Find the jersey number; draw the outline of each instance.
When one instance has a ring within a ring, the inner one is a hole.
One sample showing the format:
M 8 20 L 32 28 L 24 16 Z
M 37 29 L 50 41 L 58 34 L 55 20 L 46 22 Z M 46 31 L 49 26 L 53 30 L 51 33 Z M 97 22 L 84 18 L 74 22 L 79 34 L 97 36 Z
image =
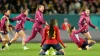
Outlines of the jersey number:
M 56 37 L 56 33 L 55 30 L 52 38 L 53 39 L 57 38 Z M 49 37 L 49 31 L 47 32 L 48 34 Z

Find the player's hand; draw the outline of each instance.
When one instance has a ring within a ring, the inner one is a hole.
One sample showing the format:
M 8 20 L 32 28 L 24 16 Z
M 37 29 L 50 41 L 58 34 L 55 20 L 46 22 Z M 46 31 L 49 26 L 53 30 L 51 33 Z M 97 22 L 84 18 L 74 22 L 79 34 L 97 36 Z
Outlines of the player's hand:
M 40 44 L 40 47 L 42 47 L 42 44 Z
M 67 47 L 65 43 L 63 47 L 66 48 Z
M 46 24 L 47 25 L 48 25 L 47 21 Z
M 97 30 L 100 28 L 96 27 L 94 28 Z
M 83 50 L 80 48 L 78 48 L 78 50 Z

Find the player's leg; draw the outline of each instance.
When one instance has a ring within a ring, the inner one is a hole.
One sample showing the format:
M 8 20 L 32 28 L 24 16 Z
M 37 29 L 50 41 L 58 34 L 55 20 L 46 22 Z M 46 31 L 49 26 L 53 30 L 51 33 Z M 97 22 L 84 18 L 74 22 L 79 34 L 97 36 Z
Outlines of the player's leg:
M 93 40 L 88 40 L 88 43 L 89 47 L 93 46 L 96 42 Z
M 41 28 L 40 27 L 39 32 L 40 34 L 43 39 L 43 29 Z
M 52 54 L 54 55 L 65 55 L 65 53 L 61 46 L 58 44 L 54 44 L 52 47 L 58 51 L 55 53 Z
M 19 35 L 18 32 L 16 32 L 14 38 L 8 43 L 8 47 L 9 46 L 18 39 Z
M 47 52 L 47 50 L 49 50 L 51 46 L 50 44 L 44 44 L 41 50 L 40 51 L 39 55 L 49 55 Z
M 0 42 L 4 41 L 2 39 L 2 35 L 0 33 Z
M 34 28 L 33 27 L 31 36 L 26 39 L 25 42 L 26 43 L 33 39 L 33 37 L 34 39 L 38 31 L 38 29 L 36 28 Z
M 7 35 L 9 34 L 4 34 L 3 45 L 2 44 L 2 49 L 4 49 L 6 45 L 10 40 L 9 36 Z
M 24 31 L 22 30 L 20 30 L 18 34 L 22 37 L 22 45 L 24 49 L 24 50 L 28 49 L 30 49 L 25 46 L 26 35 Z
M 92 38 L 91 37 L 90 32 L 88 32 L 84 33 L 84 34 L 88 40 Z

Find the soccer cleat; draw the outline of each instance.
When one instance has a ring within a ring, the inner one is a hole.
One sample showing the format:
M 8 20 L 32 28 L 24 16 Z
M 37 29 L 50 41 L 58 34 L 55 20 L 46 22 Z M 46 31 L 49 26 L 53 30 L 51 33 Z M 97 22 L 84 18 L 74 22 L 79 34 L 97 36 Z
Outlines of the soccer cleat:
M 51 53 L 52 56 L 56 55 L 56 54 L 53 50 Z
M 45 54 L 49 56 L 50 55 L 50 51 L 48 49 L 48 52 L 47 50 Z
M 4 48 L 2 49 L 0 50 L 2 51 L 6 49 Z
M 29 48 L 25 46 L 23 48 L 24 50 L 28 50 Z
M 9 47 L 7 43 L 6 45 L 5 45 L 7 50 L 9 50 Z

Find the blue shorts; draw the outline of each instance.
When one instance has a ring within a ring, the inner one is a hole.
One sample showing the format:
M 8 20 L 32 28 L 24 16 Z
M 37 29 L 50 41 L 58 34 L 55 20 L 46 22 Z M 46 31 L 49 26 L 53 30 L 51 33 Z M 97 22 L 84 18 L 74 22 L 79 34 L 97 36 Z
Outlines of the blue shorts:
M 88 46 L 88 41 L 86 41 L 82 44 L 81 48 L 84 49 L 86 49 L 87 44 Z
M 62 49 L 62 47 L 58 44 L 44 44 L 42 48 L 45 52 L 46 51 L 50 49 L 51 47 L 56 50 L 58 51 Z
M 85 30 L 81 32 L 83 34 L 88 32 L 88 30 Z
M 17 34 L 21 29 L 19 30 L 20 29 L 16 29 Z

